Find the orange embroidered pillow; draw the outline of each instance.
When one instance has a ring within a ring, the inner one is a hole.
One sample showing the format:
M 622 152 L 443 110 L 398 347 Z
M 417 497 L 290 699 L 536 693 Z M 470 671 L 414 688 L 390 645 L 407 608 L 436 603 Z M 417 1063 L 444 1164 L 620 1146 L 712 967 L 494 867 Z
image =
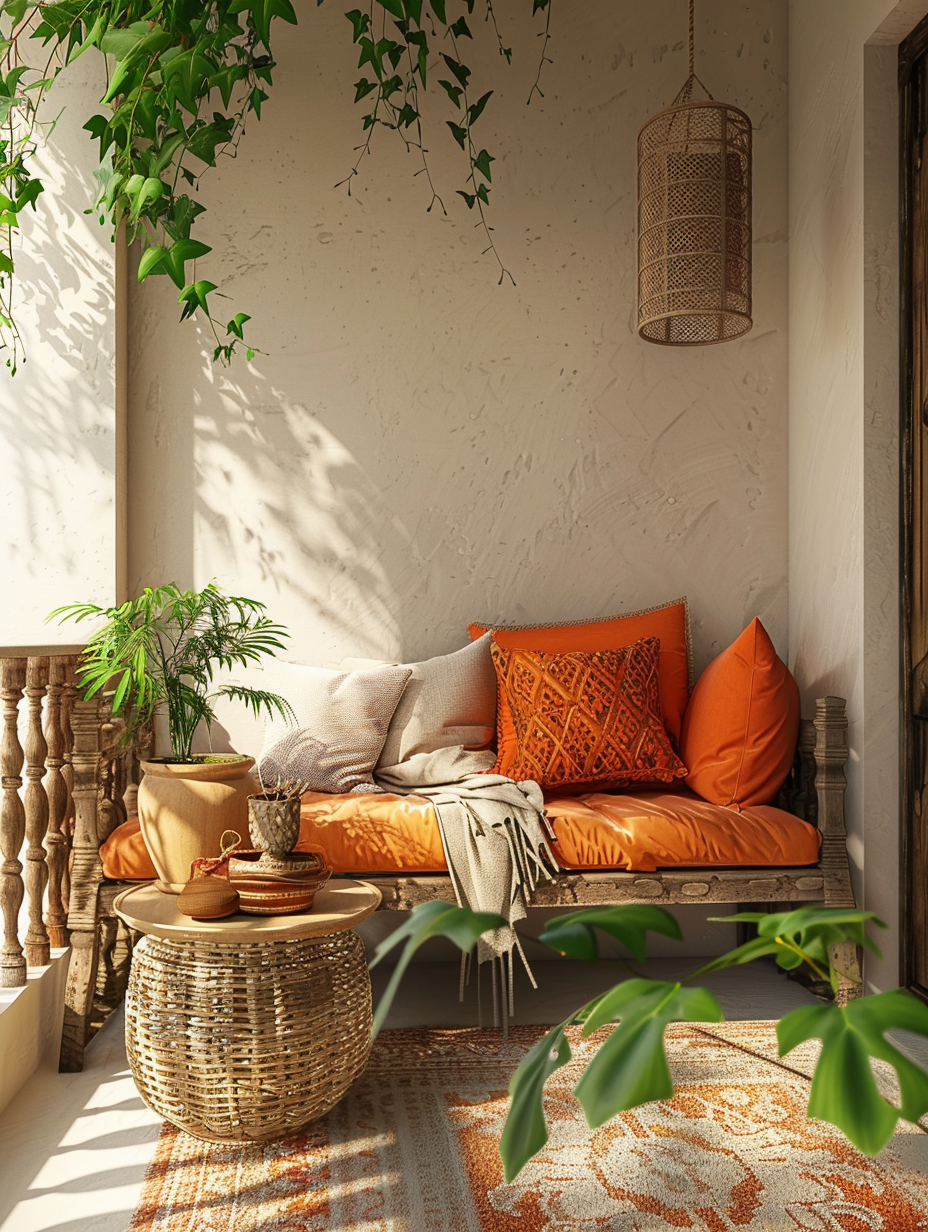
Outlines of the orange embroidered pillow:
M 500 627 L 477 623 L 468 624 L 469 634 L 474 641 L 492 627 L 495 642 L 500 646 L 549 652 L 596 651 L 626 647 L 643 638 L 658 638 L 660 642 L 658 669 L 660 704 L 663 723 L 674 747 L 678 747 L 684 715 L 690 696 L 691 660 L 690 636 L 687 603 L 684 598 L 647 610 L 590 621 L 581 621 L 559 625 L 543 625 Z M 505 696 L 501 693 L 498 699 L 497 720 L 498 772 L 506 774 L 515 751 L 515 735 Z
M 656 638 L 644 639 L 624 649 L 554 653 L 500 646 L 494 637 L 492 652 L 502 698 L 507 700 L 515 735 L 515 752 L 511 763 L 504 772 L 497 763 L 496 770 L 517 780 L 533 779 L 544 788 L 564 787 L 607 788 L 642 782 L 668 783 L 685 776 L 686 768 L 674 753 L 661 719 L 657 672 L 660 643 Z
M 688 769 L 686 785 L 708 802 L 720 805 L 763 805 L 772 801 L 785 780 L 791 766 L 797 742 L 800 712 L 799 690 L 793 677 L 779 657 L 761 622 L 756 618 L 734 642 L 708 665 L 697 682 L 685 716 L 680 751 Z

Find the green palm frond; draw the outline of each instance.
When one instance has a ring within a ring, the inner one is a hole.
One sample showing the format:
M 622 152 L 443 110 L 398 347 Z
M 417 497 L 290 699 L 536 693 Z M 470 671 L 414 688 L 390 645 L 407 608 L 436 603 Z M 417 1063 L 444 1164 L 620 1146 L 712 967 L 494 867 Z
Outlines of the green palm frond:
M 263 711 L 293 717 L 288 703 L 274 693 L 239 685 L 228 685 L 211 694 L 210 689 L 216 671 L 254 663 L 284 647 L 288 630 L 267 617 L 263 603 L 249 598 L 225 595 L 213 581 L 200 591 L 182 590 L 174 583 L 144 590 L 135 598 L 109 608 L 89 603 L 72 603 L 53 610 L 48 619 L 81 621 L 98 619 L 103 622 L 88 638 L 77 673 L 78 686 L 86 697 L 111 689 L 113 713 L 124 716 L 128 735 L 150 721 L 157 706 L 166 706 L 173 756 L 187 758 L 196 728 L 202 722 L 209 728 L 215 717 L 211 700 L 221 696 L 243 701 L 257 715 Z

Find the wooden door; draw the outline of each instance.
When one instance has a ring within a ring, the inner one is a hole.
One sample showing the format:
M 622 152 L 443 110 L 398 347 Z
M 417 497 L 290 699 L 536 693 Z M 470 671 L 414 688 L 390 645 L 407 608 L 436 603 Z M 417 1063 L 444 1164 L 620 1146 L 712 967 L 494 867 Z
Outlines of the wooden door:
M 902 720 L 903 888 L 902 922 L 904 983 L 928 1001 L 928 18 L 900 47 L 903 268 L 902 357 L 902 579 L 903 711 Z

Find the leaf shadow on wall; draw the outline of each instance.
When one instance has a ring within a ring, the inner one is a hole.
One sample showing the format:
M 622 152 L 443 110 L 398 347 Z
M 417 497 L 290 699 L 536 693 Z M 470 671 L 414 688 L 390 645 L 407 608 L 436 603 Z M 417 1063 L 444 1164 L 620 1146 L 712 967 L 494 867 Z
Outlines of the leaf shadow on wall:
M 15 240 L 14 315 L 21 327 L 25 350 L 15 377 L 4 371 L 0 408 L 0 439 L 6 483 L 5 516 L 10 518 L 4 548 L 5 564 L 27 607 L 89 597 L 111 602 L 113 585 L 111 542 L 94 541 L 102 524 L 111 526 L 114 495 L 114 329 L 112 256 L 103 230 L 66 202 L 64 186 L 81 182 L 84 173 L 68 157 L 66 143 L 55 143 L 53 176 L 42 174 L 49 186 L 35 210 L 24 212 L 21 235 Z M 47 640 L 40 627 L 34 631 L 37 640 Z
M 267 604 L 270 615 L 291 629 L 291 641 L 286 657 L 333 667 L 346 654 L 377 656 L 387 653 L 402 619 L 401 605 L 385 563 L 410 549 L 402 527 L 380 501 L 378 484 L 308 403 L 294 403 L 239 359 L 229 371 L 211 366 L 193 394 L 193 407 L 176 431 L 152 435 L 151 425 L 169 412 L 170 389 L 155 381 L 148 390 L 147 429 L 133 438 L 133 474 L 147 472 L 151 491 L 162 490 L 162 500 L 134 501 L 132 508 L 132 584 L 143 585 L 191 565 L 183 583 L 201 585 L 214 576 L 226 590 L 258 598 Z M 173 494 L 183 481 L 185 458 L 192 462 L 190 511 L 173 506 Z

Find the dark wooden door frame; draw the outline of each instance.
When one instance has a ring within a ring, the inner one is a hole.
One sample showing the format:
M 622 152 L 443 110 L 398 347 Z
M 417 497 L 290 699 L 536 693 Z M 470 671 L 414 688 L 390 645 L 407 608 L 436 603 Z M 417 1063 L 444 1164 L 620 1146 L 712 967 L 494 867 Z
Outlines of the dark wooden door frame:
M 917 220 L 923 231 L 928 231 L 928 217 L 915 219 L 916 155 L 928 131 L 928 20 L 927 16 L 899 47 L 900 131 L 900 242 L 901 265 L 900 394 L 900 481 L 901 701 L 901 816 L 900 921 L 902 983 L 928 1002 L 928 982 L 918 974 L 914 929 L 916 916 L 924 917 L 925 884 L 918 885 L 919 863 L 926 861 L 925 826 L 916 831 L 916 782 L 924 782 L 928 767 L 923 765 L 927 731 L 917 730 L 928 722 L 928 714 L 916 718 L 913 679 L 913 645 L 912 630 L 915 581 L 913 563 L 916 420 L 923 418 L 915 413 L 915 344 L 914 261 Z M 928 402 L 921 427 L 928 428 Z

